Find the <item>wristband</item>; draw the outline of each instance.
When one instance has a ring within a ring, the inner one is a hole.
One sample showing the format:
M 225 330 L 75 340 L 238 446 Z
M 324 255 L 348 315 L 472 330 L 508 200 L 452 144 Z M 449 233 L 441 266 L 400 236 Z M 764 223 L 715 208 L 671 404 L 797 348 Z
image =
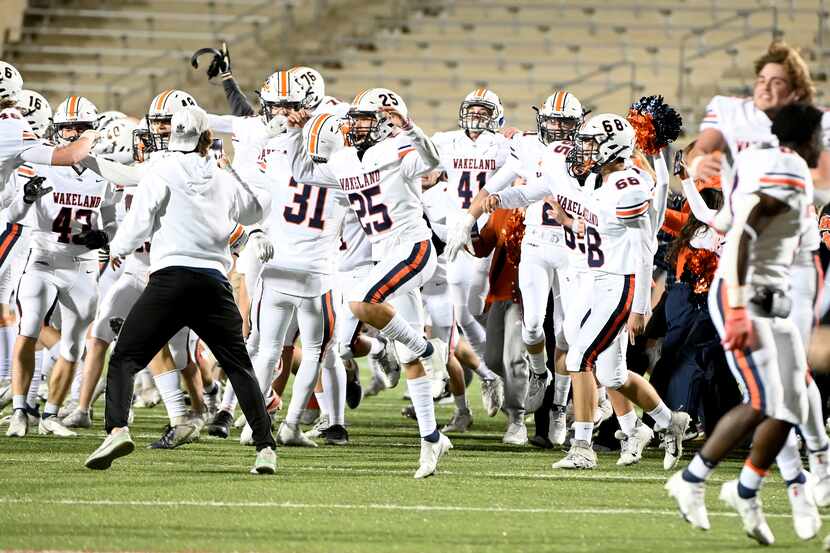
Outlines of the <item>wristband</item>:
M 745 308 L 747 301 L 747 293 L 749 288 L 746 284 L 741 286 L 727 286 L 726 293 L 727 291 L 727 300 L 729 308 L 734 309 Z

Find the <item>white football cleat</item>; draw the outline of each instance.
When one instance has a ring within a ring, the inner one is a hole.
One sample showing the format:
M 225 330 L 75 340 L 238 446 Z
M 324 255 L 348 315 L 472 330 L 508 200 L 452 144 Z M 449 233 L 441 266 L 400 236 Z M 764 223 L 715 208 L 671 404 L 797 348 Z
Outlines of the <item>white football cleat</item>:
M 439 441 L 432 443 L 421 438 L 421 448 L 419 462 L 419 467 L 414 475 L 414 479 L 422 479 L 433 475 L 436 471 L 439 460 L 450 450 L 453 446 L 448 437 L 439 432 Z
M 532 370 L 530 370 L 527 393 L 525 399 L 525 409 L 528 414 L 533 413 L 540 408 L 544 400 L 544 396 L 548 386 L 552 382 L 553 378 L 549 370 L 546 370 L 542 373 L 536 373 Z
M 566 421 L 566 411 L 564 407 L 554 405 L 550 412 L 550 421 L 548 434 L 548 438 L 554 445 L 560 445 L 564 444 L 567 437 L 568 429 Z
M 809 484 L 802 484 L 796 483 L 787 487 L 787 492 L 791 507 L 794 527 L 796 535 L 803 540 L 809 540 L 816 536 L 821 526 L 822 522 Z
M 680 411 L 672 412 L 670 425 L 664 432 L 663 440 L 664 450 L 664 460 L 663 464 L 664 470 L 669 470 L 675 467 L 677 463 L 682 456 L 683 448 L 683 441 L 690 422 L 690 417 L 687 413 Z
M 51 416 L 47 417 L 41 417 L 37 432 L 42 435 L 54 435 L 60 437 L 72 437 L 77 436 L 77 433 L 68 429 L 61 424 L 57 416 Z
M 741 498 L 738 494 L 738 480 L 733 480 L 727 482 L 722 485 L 719 498 L 725 503 L 738 512 L 742 521 L 744 529 L 747 535 L 763 545 L 772 545 L 775 540 L 773 535 L 765 519 L 762 509 L 762 504 L 760 500 L 757 496 L 747 499 Z
M 92 423 L 90 413 L 81 411 L 81 410 L 77 408 L 65 417 L 61 419 L 61 424 L 68 428 L 92 428 Z
M 304 435 L 310 439 L 322 437 L 324 429 L 325 430 L 330 427 L 329 416 L 323 413 L 312 428 L 308 431 L 304 432 Z
M 486 412 L 489 417 L 494 417 L 502 407 L 504 399 L 504 387 L 502 379 L 498 375 L 494 375 L 494 378 L 490 380 L 482 380 L 480 386 L 482 402 Z
M 552 465 L 552 469 L 587 470 L 596 468 L 597 464 L 597 457 L 590 443 L 586 441 L 573 439 L 569 450 L 565 457 Z
M 23 409 L 15 409 L 12 414 L 9 421 L 9 427 L 6 433 L 6 437 L 25 437 L 28 431 L 29 418 Z
M 441 432 L 445 433 L 454 432 L 463 433 L 470 429 L 473 423 L 472 413 L 469 409 L 462 410 L 456 409 L 448 424 L 441 429 Z
M 521 419 L 509 423 L 502 440 L 504 444 L 519 446 L 523 446 L 528 444 L 528 437 L 527 428 L 523 420 Z
M 240 437 L 240 445 L 247 446 L 254 446 L 255 444 L 252 435 L 252 429 L 250 425 L 246 423 L 241 432 Z
M 809 452 L 808 456 L 810 469 L 813 478 L 811 484 L 813 496 L 818 507 L 822 508 L 830 506 L 830 466 L 828 466 L 828 450 L 816 452 Z
M 616 431 L 615 436 L 621 443 L 621 448 L 620 457 L 616 464 L 620 466 L 629 466 L 640 462 L 644 450 L 650 442 L 653 437 L 654 433 L 649 427 L 638 420 L 634 431 L 631 436 L 627 436 L 621 431 Z
M 682 478 L 682 471 L 678 471 L 668 480 L 664 487 L 670 497 L 674 498 L 678 506 L 678 509 L 684 519 L 694 527 L 704 530 L 710 530 L 710 524 L 705 504 L 705 482 L 696 483 L 688 482 Z
M 318 447 L 318 444 L 305 436 L 300 429 L 298 424 L 290 424 L 284 421 L 280 426 L 277 435 L 277 443 L 281 445 L 304 447 Z
M 61 406 L 57 414 L 59 420 L 64 418 L 76 410 L 79 405 L 77 401 L 71 400 Z

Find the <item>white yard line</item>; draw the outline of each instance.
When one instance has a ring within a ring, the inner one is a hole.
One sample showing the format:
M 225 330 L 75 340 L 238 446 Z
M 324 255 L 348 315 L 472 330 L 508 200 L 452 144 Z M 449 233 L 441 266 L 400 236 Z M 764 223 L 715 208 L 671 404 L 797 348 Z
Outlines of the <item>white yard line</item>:
M 600 515 L 624 515 L 679 516 L 677 511 L 664 509 L 631 508 L 625 509 L 611 508 L 525 508 L 434 505 L 370 504 L 311 503 L 281 502 L 241 502 L 178 500 L 174 501 L 154 500 L 113 500 L 103 499 L 93 500 L 71 499 L 37 499 L 6 497 L 0 497 L 0 504 L 24 504 L 41 505 L 46 504 L 78 506 L 170 507 L 229 508 L 272 508 L 336 510 L 365 510 L 427 512 L 468 512 L 491 513 L 544 514 Z M 709 516 L 738 517 L 735 512 L 709 511 Z M 767 518 L 789 518 L 790 514 L 778 513 L 766 513 Z

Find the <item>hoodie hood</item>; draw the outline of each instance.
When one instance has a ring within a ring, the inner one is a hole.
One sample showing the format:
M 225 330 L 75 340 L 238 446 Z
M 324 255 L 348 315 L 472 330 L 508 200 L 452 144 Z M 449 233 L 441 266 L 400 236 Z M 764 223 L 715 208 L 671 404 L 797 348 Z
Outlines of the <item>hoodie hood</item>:
M 216 161 L 210 156 L 202 156 L 197 153 L 175 153 L 171 155 L 171 161 L 175 159 L 175 170 L 179 175 L 190 193 L 202 195 L 210 188 L 214 172 L 217 168 Z

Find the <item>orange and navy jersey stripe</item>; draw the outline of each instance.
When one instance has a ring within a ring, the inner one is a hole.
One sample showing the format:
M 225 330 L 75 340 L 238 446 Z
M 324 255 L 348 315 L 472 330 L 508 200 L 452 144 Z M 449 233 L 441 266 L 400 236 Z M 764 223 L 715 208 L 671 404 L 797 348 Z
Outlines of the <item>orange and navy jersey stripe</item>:
M 415 147 L 411 144 L 407 144 L 398 148 L 398 155 L 399 159 L 402 159 L 408 154 L 415 151 Z
M 321 133 L 321 130 L 328 120 L 334 117 L 332 114 L 319 114 L 311 123 L 311 128 L 307 147 L 309 155 L 316 155 L 319 151 L 319 145 Z
M 623 275 L 624 281 L 619 301 L 617 305 L 600 331 L 586 350 L 581 361 L 581 370 L 594 370 L 598 356 L 610 346 L 623 328 L 630 314 L 635 292 L 635 275 Z M 590 316 L 590 310 L 582 320 L 582 327 Z
M 718 124 L 718 120 L 717 113 L 712 110 L 707 110 L 701 122 L 701 125 L 711 125 L 713 126 Z
M 432 253 L 432 247 L 431 240 L 424 240 L 415 244 L 407 258 L 398 263 L 377 282 L 368 292 L 362 302 L 377 304 L 383 303 L 394 293 L 410 280 L 420 273 L 426 266 Z
M 37 174 L 33 167 L 27 164 L 19 166 L 17 170 L 17 174 L 25 178 L 34 178 Z
M 803 176 L 794 173 L 778 172 L 768 172 L 759 178 L 760 190 L 776 188 L 777 189 L 783 188 L 802 191 L 806 189 L 806 182 Z
M 744 401 L 750 404 L 753 409 L 763 413 L 766 409 L 766 401 L 764 385 L 757 366 L 753 357 L 751 349 L 745 348 L 741 350 L 732 350 L 726 352 L 727 357 L 731 358 L 734 371 L 743 383 L 746 394 Z M 725 307 L 727 303 L 725 282 L 719 279 L 717 291 L 717 306 L 721 320 L 725 322 L 726 316 Z
M 323 332 L 322 346 L 320 352 L 320 360 L 324 357 L 328 348 L 332 342 L 336 321 L 335 309 L 333 303 L 333 295 L 331 289 L 322 296 L 322 297 Z
M 627 220 L 636 218 L 647 212 L 650 206 L 650 200 L 645 200 L 639 203 L 625 206 L 618 206 L 616 209 L 616 214 L 617 218 Z
M 18 224 L 12 224 L 10 223 L 6 225 L 6 229 L 0 234 L 0 268 L 4 265 L 15 245 L 18 241 L 22 233 L 22 226 Z

